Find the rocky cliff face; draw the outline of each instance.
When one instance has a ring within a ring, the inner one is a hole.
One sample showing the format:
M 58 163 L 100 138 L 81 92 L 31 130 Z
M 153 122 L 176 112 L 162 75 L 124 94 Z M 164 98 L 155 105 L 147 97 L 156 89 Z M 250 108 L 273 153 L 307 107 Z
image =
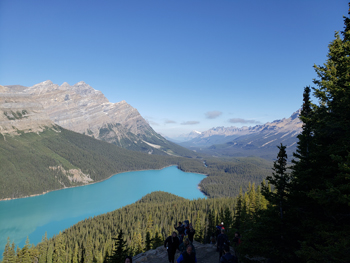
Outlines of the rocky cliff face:
M 92 135 L 96 138 L 100 138 L 100 129 L 107 127 L 110 123 L 113 127 L 117 124 L 122 125 L 126 130 L 136 135 L 145 134 L 153 131 L 152 129 L 135 108 L 132 107 L 124 101 L 116 103 L 110 103 L 101 91 L 96 90 L 84 82 L 80 82 L 72 86 L 65 82 L 60 86 L 49 81 L 45 81 L 35 85 L 24 90 L 24 93 L 29 94 L 35 99 L 40 102 L 51 119 L 57 124 L 65 128 L 81 133 Z M 122 136 L 120 129 L 110 128 L 115 132 L 117 136 Z
M 17 135 L 21 132 L 42 132 L 45 128 L 52 127 L 53 123 L 45 112 L 43 106 L 32 98 L 30 95 L 12 92 L 12 90 L 6 87 L 0 86 L 0 133 L 4 135 L 5 134 L 12 134 Z

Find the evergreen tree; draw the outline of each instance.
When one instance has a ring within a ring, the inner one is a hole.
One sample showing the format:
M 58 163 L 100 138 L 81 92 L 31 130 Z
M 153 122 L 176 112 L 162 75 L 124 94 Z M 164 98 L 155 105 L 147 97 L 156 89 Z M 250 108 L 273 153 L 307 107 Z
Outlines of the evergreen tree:
M 59 235 L 57 235 L 55 239 L 55 243 L 54 250 L 52 255 L 52 259 L 54 263 L 63 263 L 65 260 L 65 246 L 62 233 L 60 231 Z
M 86 242 L 86 244 L 84 248 L 84 263 L 92 263 L 93 261 L 93 248 L 91 235 L 88 235 Z
M 15 261 L 15 256 L 14 243 L 10 244 L 10 239 L 8 236 L 7 241 L 3 254 L 3 256 L 2 263 L 14 263 Z
M 20 251 L 17 255 L 18 261 L 21 262 L 25 263 L 27 262 L 31 262 L 30 254 L 30 250 L 31 246 L 30 243 L 29 238 L 28 236 L 25 242 L 25 245 Z
M 227 206 L 224 211 L 224 222 L 226 233 L 229 238 L 229 239 L 233 239 L 233 231 L 231 231 L 231 229 L 233 225 L 232 215 L 230 210 Z
M 243 197 L 242 188 L 240 188 L 240 191 L 238 196 L 236 205 L 235 209 L 234 226 L 237 229 L 235 230 L 240 230 L 241 225 L 242 221 L 242 215 Z
M 214 235 L 216 231 L 215 218 L 213 211 L 210 208 L 208 211 L 208 215 L 207 220 L 208 220 L 207 237 L 207 242 L 210 242 L 210 239 L 213 233 Z
M 39 246 L 38 245 L 39 249 L 39 253 L 40 253 L 39 259 L 39 263 L 46 263 L 47 255 L 48 245 L 47 232 L 45 232 L 45 236 L 42 237 L 42 240 Z
M 112 253 L 112 257 L 111 255 L 108 261 L 111 262 L 120 263 L 124 263 L 125 259 L 125 258 L 128 254 L 128 250 L 126 246 L 126 242 L 123 237 L 124 235 L 122 230 L 120 230 L 117 237 L 112 239 L 115 240 L 115 248 Z
M 295 162 L 293 175 L 295 179 L 291 202 L 301 222 L 300 227 L 301 245 L 296 254 L 305 261 L 322 258 L 321 262 L 340 262 L 349 254 L 350 226 L 349 221 L 350 213 L 350 110 L 350 17 L 344 17 L 345 28 L 341 37 L 339 33 L 335 33 L 335 39 L 330 43 L 327 62 L 320 66 L 314 66 L 318 78 L 313 81 L 317 87 L 312 89 L 319 103 L 302 113 L 302 120 L 304 124 L 303 131 L 299 139 L 298 152 L 299 161 Z M 305 234 L 312 231 L 313 235 Z M 302 199 L 303 203 L 297 203 Z
M 54 251 L 53 245 L 51 242 L 48 248 L 47 257 L 47 263 L 51 263 L 53 262 L 52 258 L 53 260 L 53 249 Z
M 262 184 L 262 189 L 264 197 L 273 205 L 279 207 L 279 211 L 280 217 L 282 220 L 284 211 L 283 212 L 284 207 L 283 206 L 286 200 L 289 189 L 291 179 L 290 174 L 286 172 L 287 170 L 287 161 L 286 146 L 282 145 L 278 146 L 279 152 L 277 156 L 277 160 L 274 163 L 273 168 L 273 172 L 272 176 L 268 176 L 266 179 L 269 183 L 275 187 L 275 191 L 271 193 L 266 185 Z
M 78 258 L 79 254 L 78 245 L 79 244 L 75 243 L 72 257 L 72 263 L 78 263 Z
M 151 239 L 150 232 L 147 231 L 145 241 L 145 251 L 147 251 L 151 249 L 152 247 L 152 243 L 153 239 Z
M 292 176 L 288 177 L 285 172 L 282 158 L 275 163 L 273 176 L 269 178 L 269 182 L 275 186 L 275 190 L 269 195 L 265 186 L 264 194 L 271 203 L 265 211 L 257 213 L 256 219 L 258 223 L 254 225 L 250 234 L 246 235 L 243 244 L 243 249 L 245 253 L 261 255 L 279 262 L 348 262 L 350 251 L 350 119 L 350 17 L 344 17 L 345 27 L 341 37 L 339 33 L 335 33 L 335 40 L 330 43 L 327 62 L 320 66 L 314 66 L 318 78 L 313 81 L 316 86 L 312 91 L 319 103 L 315 104 L 310 104 L 310 87 L 305 87 L 303 105 L 300 118 L 303 122 L 302 133 L 298 136 L 299 140 L 292 169 Z M 275 213 L 280 209 L 278 221 Z
M 152 247 L 152 249 L 155 249 L 163 244 L 163 242 L 160 236 L 159 235 L 158 230 L 155 234 L 155 236 L 153 240 Z
M 201 220 L 200 213 L 198 210 L 196 219 L 195 224 L 195 229 L 196 231 L 194 239 L 199 242 L 202 243 L 203 241 L 203 232 Z

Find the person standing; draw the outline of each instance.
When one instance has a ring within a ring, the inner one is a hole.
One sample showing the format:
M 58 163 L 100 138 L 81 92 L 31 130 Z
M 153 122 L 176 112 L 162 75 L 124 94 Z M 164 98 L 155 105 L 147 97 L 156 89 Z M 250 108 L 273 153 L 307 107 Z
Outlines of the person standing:
M 237 232 L 235 232 L 235 236 L 233 240 L 233 245 L 236 258 L 238 259 L 239 255 L 237 251 L 238 246 L 241 244 L 241 239 L 240 234 L 237 230 Z
M 237 263 L 237 260 L 235 256 L 234 256 L 230 253 L 230 249 L 228 245 L 224 245 L 223 252 L 224 250 L 224 254 L 220 259 L 220 263 Z
M 183 238 L 185 230 L 184 226 L 183 226 L 182 222 L 178 222 L 178 226 L 177 228 L 175 224 L 174 227 L 178 232 L 178 236 L 180 244 L 181 243 L 183 242 Z
M 226 234 L 225 235 L 225 230 L 223 229 L 221 229 L 221 235 L 220 233 L 217 239 L 217 250 L 218 250 L 220 254 L 219 259 L 222 257 L 223 253 L 224 245 L 227 245 L 228 243 L 228 238 Z
M 193 243 L 193 239 L 195 234 L 195 231 L 193 227 L 192 228 L 192 224 L 191 226 L 190 224 L 189 231 L 187 232 L 188 238 L 191 242 L 192 243 Z
M 179 240 L 175 231 L 174 233 L 173 231 L 172 235 L 167 238 L 164 242 L 164 247 L 168 248 L 167 249 L 168 254 L 168 258 L 169 262 L 174 263 L 174 259 L 175 255 L 177 249 L 179 249 Z
M 197 261 L 195 253 L 193 253 L 193 249 L 192 245 L 188 245 L 186 251 L 181 254 L 177 260 L 177 263 L 196 263 Z
M 195 254 L 196 253 L 194 245 L 193 246 L 192 242 L 190 242 L 188 238 L 184 240 L 184 242 L 179 245 L 180 254 L 181 253 L 182 253 L 186 251 L 188 246 L 190 246 L 188 245 L 192 246 L 192 252 Z

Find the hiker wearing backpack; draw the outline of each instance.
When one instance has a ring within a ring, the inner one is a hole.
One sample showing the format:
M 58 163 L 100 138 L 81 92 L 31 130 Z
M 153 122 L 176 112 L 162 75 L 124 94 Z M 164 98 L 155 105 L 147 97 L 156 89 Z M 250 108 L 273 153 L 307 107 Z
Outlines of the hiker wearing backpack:
M 216 238 L 219 238 L 217 237 L 221 234 L 221 230 L 226 228 L 224 228 L 224 224 L 222 221 L 221 224 L 216 226 Z
M 183 225 L 181 221 L 180 223 L 179 221 L 178 226 L 177 228 L 175 224 L 174 227 L 178 232 L 178 237 L 181 244 L 183 242 L 183 238 L 185 230 L 184 226 Z
M 195 231 L 193 227 L 192 228 L 192 224 L 191 223 L 189 227 L 189 231 L 187 231 L 187 233 L 188 237 L 191 242 L 192 243 L 193 243 L 193 239 L 195 234 Z
M 218 250 L 220 254 L 219 258 L 221 258 L 223 253 L 224 245 L 229 245 L 229 240 L 226 234 L 225 235 L 225 230 L 223 229 L 221 229 L 221 233 L 218 237 L 217 242 L 217 252 Z
M 175 255 L 177 249 L 179 249 L 179 240 L 175 231 L 172 234 L 172 236 L 170 236 L 165 240 L 164 245 L 167 249 L 168 254 L 168 258 L 169 262 L 174 263 L 174 259 Z
M 224 245 L 223 251 L 224 249 L 224 254 L 220 259 L 220 263 L 236 263 L 238 262 L 236 257 L 231 254 L 230 251 L 229 245 Z

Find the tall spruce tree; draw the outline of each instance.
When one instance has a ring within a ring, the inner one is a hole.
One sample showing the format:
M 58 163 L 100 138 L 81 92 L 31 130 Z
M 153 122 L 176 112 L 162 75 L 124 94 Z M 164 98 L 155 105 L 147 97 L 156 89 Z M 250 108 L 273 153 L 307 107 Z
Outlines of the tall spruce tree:
M 124 239 L 122 230 L 120 230 L 118 234 L 117 238 L 113 238 L 115 241 L 115 248 L 112 253 L 112 256 L 109 257 L 108 262 L 119 263 L 123 263 L 125 262 L 125 258 L 128 254 L 128 250 L 126 246 L 126 242 Z
M 289 173 L 287 173 L 287 161 L 286 146 L 282 145 L 277 146 L 279 150 L 276 161 L 274 161 L 273 172 L 272 176 L 268 176 L 266 179 L 269 183 L 275 187 L 275 191 L 271 192 L 265 184 L 262 184 L 262 188 L 263 194 L 268 201 L 273 205 L 279 209 L 279 215 L 282 220 L 285 207 L 284 209 L 284 204 L 286 200 L 289 191 L 290 181 L 291 178 Z
M 336 32 L 335 40 L 330 43 L 327 61 L 321 66 L 314 66 L 318 78 L 313 81 L 316 86 L 312 91 L 318 102 L 312 105 L 310 101 L 311 88 L 305 87 L 303 105 L 300 117 L 303 123 L 302 133 L 298 136 L 299 140 L 293 162 L 291 182 L 285 186 L 269 180 L 275 187 L 274 195 L 265 195 L 271 203 L 266 211 L 258 214 L 257 223 L 245 241 L 245 246 L 254 245 L 259 249 L 249 250 L 280 262 L 349 262 L 350 248 L 350 18 L 344 17 L 345 28 L 341 35 Z M 272 208 L 280 206 L 276 202 L 282 195 L 282 227 L 276 220 L 276 214 Z M 265 243 L 259 241 L 262 236 Z M 280 236 L 275 235 L 280 232 Z M 271 248 L 267 247 L 267 243 Z
M 317 260 L 319 262 L 345 262 L 350 252 L 350 147 L 350 17 L 344 17 L 345 28 L 341 35 L 336 33 L 335 38 L 329 45 L 328 60 L 321 66 L 314 66 L 318 78 L 313 81 L 317 87 L 313 88 L 314 96 L 318 99 L 318 103 L 312 107 L 309 113 L 302 113 L 302 119 L 304 123 L 303 132 L 299 137 L 298 154 L 299 161 L 295 162 L 293 175 L 295 179 L 291 200 L 300 219 L 300 235 L 301 246 L 297 253 L 303 261 Z

